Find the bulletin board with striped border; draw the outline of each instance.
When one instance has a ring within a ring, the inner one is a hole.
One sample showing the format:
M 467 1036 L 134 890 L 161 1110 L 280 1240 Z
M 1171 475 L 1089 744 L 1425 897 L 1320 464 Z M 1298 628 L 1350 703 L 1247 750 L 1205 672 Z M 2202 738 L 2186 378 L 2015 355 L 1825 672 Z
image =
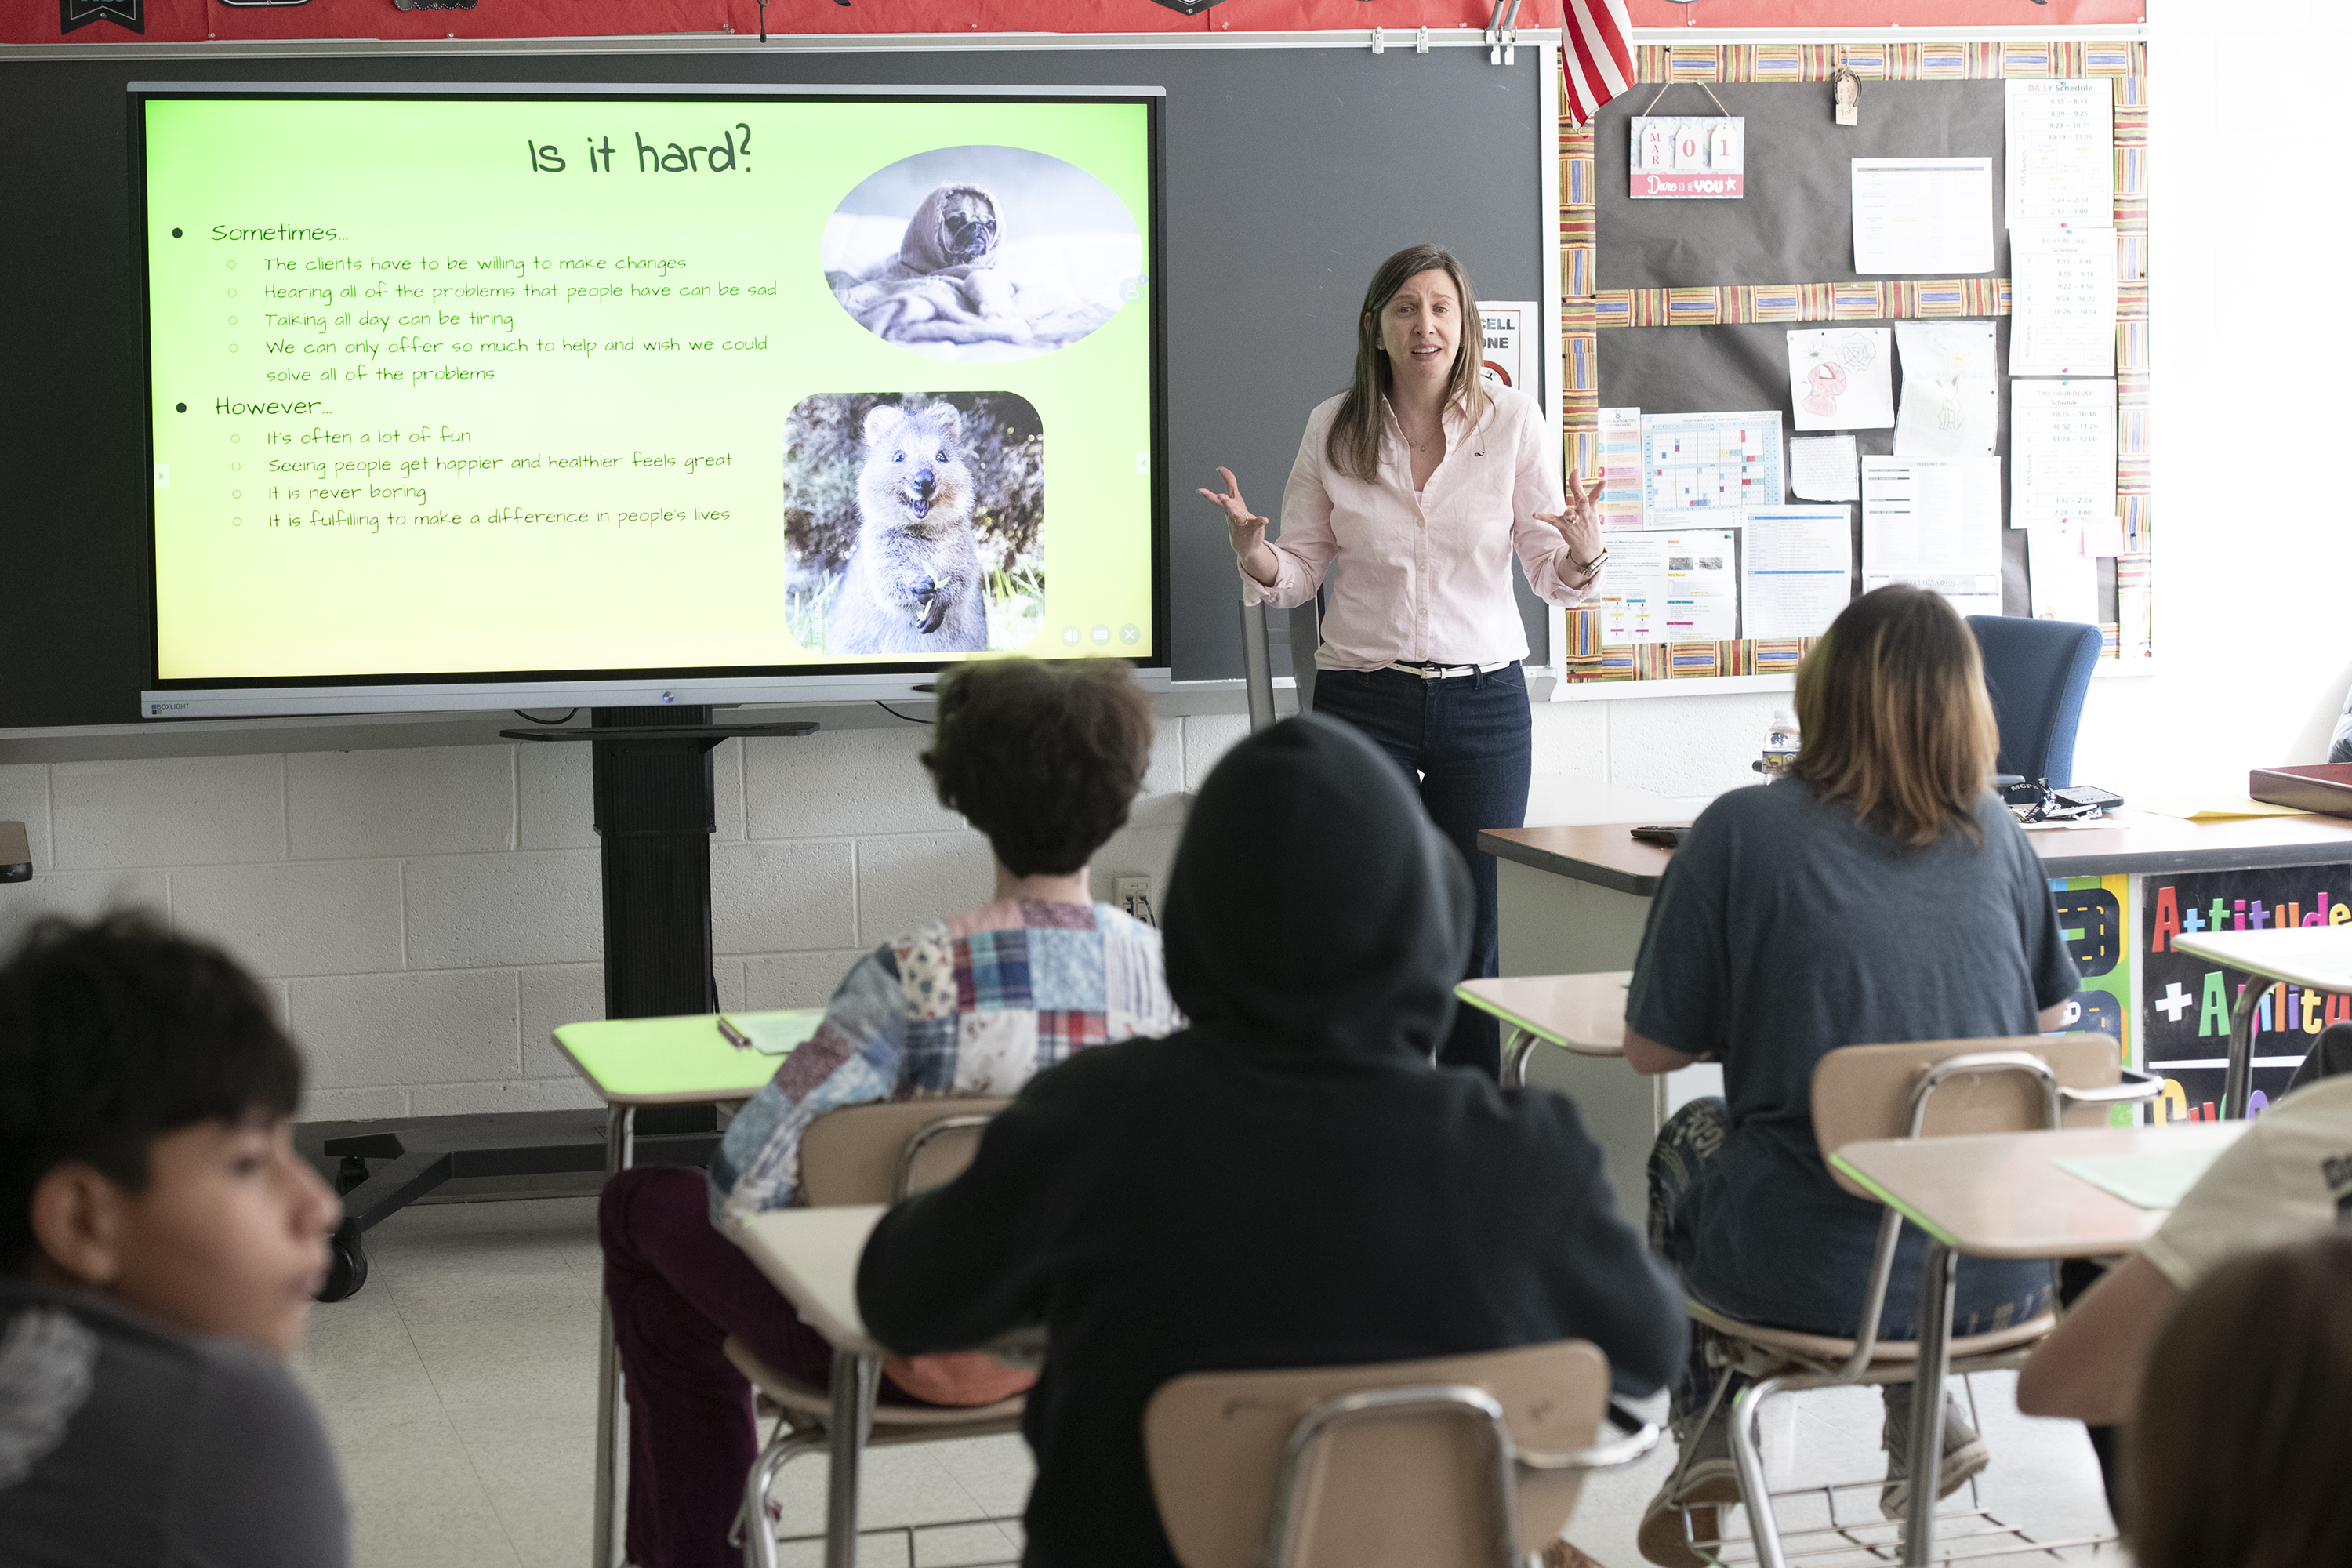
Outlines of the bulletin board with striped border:
M 2146 43 L 2138 41 L 1647 45 L 1635 48 L 1636 83 L 1799 83 L 1829 81 L 1842 62 L 1863 81 L 2108 78 L 2114 86 L 2114 223 L 2117 250 L 2117 505 L 2130 552 L 2116 557 L 2117 620 L 2104 626 L 2105 658 L 2129 660 L 2151 658 L 2150 567 L 2154 544 L 2149 482 Z M 1562 302 L 1562 405 L 1567 462 L 1573 476 L 1589 479 L 1597 468 L 1608 328 L 2000 316 L 2011 313 L 2011 280 L 1979 278 L 1610 290 L 1597 288 L 1594 132 L 1562 117 L 1559 126 Z M 1570 683 L 1789 674 L 1814 639 L 1765 639 L 1615 645 L 1601 643 L 1599 609 L 1568 609 L 1560 669 Z

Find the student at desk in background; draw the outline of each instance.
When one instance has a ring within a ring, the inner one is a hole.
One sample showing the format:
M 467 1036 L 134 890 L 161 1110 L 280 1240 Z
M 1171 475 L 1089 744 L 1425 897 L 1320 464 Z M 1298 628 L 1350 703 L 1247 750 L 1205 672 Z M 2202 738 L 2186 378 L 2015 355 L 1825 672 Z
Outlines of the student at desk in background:
M 1824 1168 L 1811 1123 L 1811 1078 L 1821 1057 L 1846 1045 L 2026 1035 L 2057 1027 L 2078 982 L 2037 854 L 1989 784 L 1999 742 L 1974 637 L 1942 597 L 1910 586 L 1886 586 L 1853 602 L 1805 660 L 1796 684 L 1803 748 L 1784 780 L 1721 795 L 1685 834 L 1653 904 L 1627 995 L 1625 1055 L 1637 1072 L 1667 1073 L 1707 1056 L 1722 1060 L 1727 1099 L 1694 1100 L 1666 1122 L 1650 1159 L 1652 1244 L 1677 1266 L 1691 1294 L 1730 1318 L 1842 1338 L 1854 1334 L 1882 1209 L 1840 1190 Z M 1695 1564 L 1678 1508 L 1696 1504 L 1695 1524 L 1738 1496 L 1727 1434 L 1732 1381 L 1710 1372 L 1696 1350 L 1673 1399 L 1679 1462 L 1646 1510 L 1638 1539 L 1653 1563 Z M 1952 1332 L 1984 1332 L 2045 1310 L 2051 1278 L 2047 1264 L 1961 1261 Z M 1880 1338 L 1915 1340 L 1921 1235 L 1906 1230 L 1887 1295 Z M 1889 1473 L 1881 1510 L 1903 1517 L 1911 1388 L 1885 1387 Z M 1989 1451 L 1947 1400 L 1942 1485 L 1947 1494 L 1985 1468 Z
M 828 1380 L 832 1352 L 715 1223 L 793 1204 L 802 1132 L 823 1111 L 880 1100 L 1011 1093 L 1034 1073 L 1090 1046 L 1176 1028 L 1157 931 L 1088 897 L 1088 859 L 1126 819 L 1148 763 L 1153 729 L 1147 701 L 1122 662 L 1006 659 L 957 666 L 941 678 L 932 748 L 922 755 L 942 802 L 988 835 L 996 861 L 995 901 L 886 942 L 850 968 L 818 1028 L 730 1125 L 708 1173 L 643 1166 L 612 1176 L 600 1204 L 605 1277 L 630 1412 L 627 1557 L 635 1568 L 721 1568 L 740 1559 L 726 1541 L 756 1448 L 751 1386 L 721 1351 L 732 1334 L 770 1364 L 820 1386 Z M 1034 1374 L 975 1355 L 886 1362 L 883 1398 L 955 1405 L 988 1404 L 1025 1388 Z

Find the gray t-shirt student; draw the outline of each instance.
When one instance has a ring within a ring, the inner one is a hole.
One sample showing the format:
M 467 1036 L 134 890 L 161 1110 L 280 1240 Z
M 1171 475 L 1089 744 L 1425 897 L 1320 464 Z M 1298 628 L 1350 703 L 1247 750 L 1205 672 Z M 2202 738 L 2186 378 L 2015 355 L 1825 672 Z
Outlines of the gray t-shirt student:
M 2078 984 L 2039 858 L 2008 810 L 1988 793 L 1980 809 L 1982 848 L 1954 833 L 1916 855 L 1857 821 L 1847 804 L 1819 805 L 1801 780 L 1738 789 L 1717 799 L 1683 837 L 1652 908 L 1628 996 L 1627 1024 L 1639 1034 L 1678 1051 L 1721 1058 L 1732 1131 L 1719 1155 L 1705 1165 L 1676 1212 L 1676 1261 L 1690 1289 L 1714 1308 L 1742 1320 L 1843 1336 L 1853 1333 L 1881 1209 L 1842 1191 L 1826 1173 L 1809 1110 L 1812 1069 L 1825 1053 L 1846 1045 L 2036 1034 L 2038 1010 L 2072 996 Z M 1955 1320 L 1959 1331 L 1984 1331 L 2047 1289 L 2046 1265 L 1963 1262 Z M 1907 1227 L 1882 1321 L 1886 1334 L 1914 1336 L 1921 1236 Z
M 17 1568 L 338 1568 L 347 1562 L 345 1506 L 328 1437 L 310 1402 L 284 1367 L 239 1344 L 176 1335 L 89 1294 L 49 1289 L 18 1276 L 0 1274 L 0 1563 Z

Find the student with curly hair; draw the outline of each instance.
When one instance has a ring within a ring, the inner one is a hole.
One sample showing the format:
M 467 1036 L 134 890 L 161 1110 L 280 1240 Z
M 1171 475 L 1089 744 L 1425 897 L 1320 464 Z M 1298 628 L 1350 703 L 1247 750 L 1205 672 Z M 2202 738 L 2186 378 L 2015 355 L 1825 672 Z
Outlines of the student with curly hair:
M 606 1279 L 631 1415 L 627 1556 L 635 1568 L 716 1568 L 738 1560 L 726 1540 L 756 1447 L 751 1387 L 721 1351 L 731 1335 L 780 1370 L 821 1385 L 830 1377 L 831 1352 L 720 1228 L 796 1201 L 801 1135 L 819 1114 L 859 1103 L 937 1096 L 1011 1094 L 1036 1072 L 1087 1047 L 1179 1027 L 1165 980 L 1159 932 L 1089 898 L 1089 858 L 1125 821 L 1148 764 L 1152 726 L 1147 700 L 1121 662 L 1003 659 L 960 665 L 942 678 L 932 747 L 921 756 L 942 802 L 987 835 L 995 858 L 994 898 L 980 908 L 896 935 L 856 961 L 834 994 L 822 1024 L 731 1124 L 707 1173 L 661 1167 L 625 1171 L 606 1183 L 600 1209 Z M 882 1397 L 945 1405 L 985 1405 L 1022 1390 L 1034 1376 L 976 1354 L 889 1361 Z

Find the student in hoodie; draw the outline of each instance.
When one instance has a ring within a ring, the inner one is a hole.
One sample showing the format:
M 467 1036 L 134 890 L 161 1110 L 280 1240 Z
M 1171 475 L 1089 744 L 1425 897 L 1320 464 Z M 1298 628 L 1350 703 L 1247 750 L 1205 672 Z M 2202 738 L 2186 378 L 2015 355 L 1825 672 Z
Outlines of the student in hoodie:
M 832 1352 L 726 1235 L 741 1217 L 793 1205 L 799 1192 L 799 1142 L 808 1124 L 824 1111 L 870 1101 L 1010 1093 L 1038 1069 L 1101 1042 L 1175 1029 L 1156 931 L 1089 897 L 1087 861 L 1124 820 L 1147 768 L 1152 731 L 1149 705 L 1124 663 L 1106 659 L 1042 663 L 1014 658 L 956 666 L 941 680 L 932 748 L 922 755 L 942 802 L 988 835 L 996 863 L 995 900 L 974 910 L 924 923 L 862 956 L 836 988 L 821 1026 L 730 1125 L 708 1172 L 644 1166 L 610 1178 L 599 1206 L 605 1278 L 631 1415 L 627 1556 L 637 1568 L 720 1568 L 740 1559 L 726 1541 L 756 1448 L 751 1386 L 722 1352 L 732 1335 L 773 1366 L 821 1386 L 829 1375 Z M 987 1404 L 1025 1388 L 1032 1374 L 979 1354 L 887 1362 L 883 1397 L 954 1405 Z
M 1244 742 L 1213 772 L 1193 807 L 1166 892 L 1168 982 L 1192 1026 L 1172 1037 L 1100 1047 L 1037 1076 L 986 1131 L 973 1163 L 958 1181 L 903 1203 L 883 1219 L 861 1261 L 857 1294 L 871 1331 L 902 1352 L 975 1346 L 1029 1322 L 1048 1326 L 1047 1362 L 1024 1418 L 1039 1472 L 1026 1514 L 1029 1568 L 1174 1563 L 1149 1486 L 1140 1414 L 1160 1385 L 1187 1371 L 1381 1362 L 1585 1337 L 1606 1352 L 1622 1394 L 1654 1391 L 1680 1363 L 1686 1330 L 1665 1276 L 1615 1211 L 1598 1153 L 1567 1100 L 1545 1090 L 1503 1091 L 1478 1072 L 1435 1068 L 1470 940 L 1473 893 L 1459 855 L 1426 819 L 1401 774 L 1350 725 L 1307 715 Z

